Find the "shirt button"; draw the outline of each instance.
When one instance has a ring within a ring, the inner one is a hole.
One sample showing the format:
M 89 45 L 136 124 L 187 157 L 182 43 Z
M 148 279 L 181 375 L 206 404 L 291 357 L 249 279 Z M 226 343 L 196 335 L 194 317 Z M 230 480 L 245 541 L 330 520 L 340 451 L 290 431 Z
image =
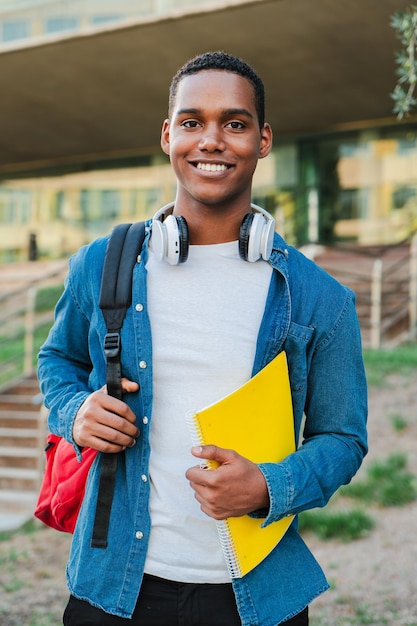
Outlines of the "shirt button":
M 147 416 L 144 416 L 142 422 L 143 420 L 143 424 L 146 424 L 144 425 L 148 424 L 148 420 L 149 421 Z
M 139 303 L 137 305 L 136 303 L 135 309 L 138 313 L 139 312 L 143 311 L 143 304 Z
M 141 477 L 141 480 L 146 483 L 147 481 L 147 476 L 143 474 Z
M 142 531 L 138 531 L 135 533 L 135 537 L 140 540 L 141 539 L 143 539 L 143 535 L 144 536 Z
M 141 369 L 145 369 L 147 366 L 147 365 L 146 361 L 141 361 L 139 362 L 139 366 Z
M 140 263 L 141 261 L 141 257 L 140 253 L 137 257 L 137 263 Z

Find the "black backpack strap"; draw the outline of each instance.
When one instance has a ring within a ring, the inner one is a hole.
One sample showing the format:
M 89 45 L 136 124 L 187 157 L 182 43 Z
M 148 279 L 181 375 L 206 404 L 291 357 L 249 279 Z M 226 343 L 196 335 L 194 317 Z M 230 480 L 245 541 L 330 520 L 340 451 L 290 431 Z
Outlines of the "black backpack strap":
M 107 362 L 106 379 L 108 394 L 118 398 L 122 399 L 121 378 L 121 365 L 120 361 L 121 347 L 120 333 L 127 310 L 131 303 L 132 281 L 133 268 L 143 244 L 145 233 L 145 222 L 139 222 L 134 224 L 121 224 L 115 227 L 109 240 L 103 268 L 99 305 L 106 323 L 107 331 L 104 342 L 104 350 Z M 102 457 L 100 477 L 91 547 L 107 548 L 107 539 L 117 466 L 117 454 L 103 453 Z

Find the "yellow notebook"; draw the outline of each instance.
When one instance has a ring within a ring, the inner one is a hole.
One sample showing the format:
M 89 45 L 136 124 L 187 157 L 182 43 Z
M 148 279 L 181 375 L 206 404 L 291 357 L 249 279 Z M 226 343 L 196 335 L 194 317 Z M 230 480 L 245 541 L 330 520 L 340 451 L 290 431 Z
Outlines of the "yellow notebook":
M 291 394 L 285 352 L 281 353 L 244 385 L 219 401 L 205 408 L 187 416 L 194 445 L 213 444 L 224 448 L 233 449 L 255 463 L 279 462 L 295 450 L 295 441 Z M 245 515 L 216 522 L 224 554 L 231 577 L 238 578 L 244 576 L 263 560 L 279 542 L 292 522 L 293 516 L 287 517 L 262 528 L 263 519 L 258 519 Z M 215 469 L 213 465 L 208 460 L 208 469 Z

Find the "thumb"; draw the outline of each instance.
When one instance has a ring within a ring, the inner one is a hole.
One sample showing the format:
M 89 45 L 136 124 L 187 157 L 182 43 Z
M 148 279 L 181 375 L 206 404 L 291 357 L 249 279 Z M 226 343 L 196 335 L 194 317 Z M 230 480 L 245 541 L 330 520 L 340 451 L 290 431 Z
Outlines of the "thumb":
M 191 453 L 196 457 L 216 462 L 215 465 L 225 464 L 231 461 L 233 455 L 234 455 L 233 451 L 229 450 L 213 445 L 206 445 L 202 446 L 195 446 L 191 449 Z
M 122 378 L 121 381 L 121 385 L 123 392 L 127 393 L 136 391 L 140 388 L 139 387 L 138 383 L 130 380 L 126 378 Z

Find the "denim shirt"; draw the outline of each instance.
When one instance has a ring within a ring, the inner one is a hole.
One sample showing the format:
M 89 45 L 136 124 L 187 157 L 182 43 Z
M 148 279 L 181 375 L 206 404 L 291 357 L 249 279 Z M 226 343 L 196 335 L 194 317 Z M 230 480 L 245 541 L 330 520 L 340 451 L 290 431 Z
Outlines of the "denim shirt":
M 253 514 L 264 517 L 264 525 L 308 509 L 324 506 L 339 487 L 349 482 L 357 471 L 367 450 L 366 430 L 367 394 L 359 330 L 353 293 L 341 285 L 276 234 L 270 262 L 274 269 L 258 338 L 253 370 L 253 376 L 283 349 L 287 353 L 293 402 L 295 433 L 300 442 L 298 450 L 279 463 L 260 464 L 270 494 L 270 508 Z M 141 584 L 150 531 L 148 466 L 150 453 L 149 430 L 152 417 L 152 347 L 146 295 L 146 263 L 150 227 L 149 223 L 144 247 L 134 269 L 132 293 L 134 297 L 122 330 L 122 375 L 140 383 L 140 392 L 125 395 L 125 399 L 135 413 L 141 433 L 136 445 L 119 455 L 115 492 L 111 515 L 107 550 L 90 546 L 101 459 L 99 454 L 90 472 L 85 496 L 74 535 L 67 570 L 67 580 L 71 594 L 111 613 L 128 619 L 133 613 Z M 71 260 L 64 293 L 56 308 L 56 321 L 39 355 L 39 377 L 49 415 L 49 429 L 73 443 L 72 428 L 76 413 L 89 394 L 105 385 L 105 362 L 103 340 L 106 330 L 98 304 L 100 283 L 107 238 L 102 238 L 81 249 Z M 328 586 L 322 570 L 298 533 L 296 517 L 285 536 L 267 558 L 246 576 L 232 581 L 243 626 L 275 626 L 298 613 Z

